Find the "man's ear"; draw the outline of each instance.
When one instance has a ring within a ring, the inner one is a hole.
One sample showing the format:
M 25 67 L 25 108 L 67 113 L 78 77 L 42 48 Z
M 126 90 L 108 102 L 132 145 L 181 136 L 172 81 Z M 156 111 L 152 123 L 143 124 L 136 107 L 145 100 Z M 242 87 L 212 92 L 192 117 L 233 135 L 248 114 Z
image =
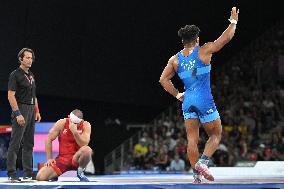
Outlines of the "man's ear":
M 197 37 L 196 42 L 197 43 L 199 43 L 199 37 Z

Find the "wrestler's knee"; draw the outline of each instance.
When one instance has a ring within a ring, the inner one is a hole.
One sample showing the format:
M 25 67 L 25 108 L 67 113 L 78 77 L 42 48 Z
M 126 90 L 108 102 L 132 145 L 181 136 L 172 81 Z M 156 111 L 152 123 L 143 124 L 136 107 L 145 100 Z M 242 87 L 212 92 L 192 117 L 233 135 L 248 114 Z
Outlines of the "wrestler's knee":
M 47 178 L 43 172 L 38 172 L 37 177 L 36 175 L 36 180 L 40 181 L 44 181 L 48 179 Z
M 92 149 L 88 146 L 83 146 L 85 147 L 82 147 L 81 151 L 82 155 L 87 156 L 91 156 L 93 152 L 92 153 Z

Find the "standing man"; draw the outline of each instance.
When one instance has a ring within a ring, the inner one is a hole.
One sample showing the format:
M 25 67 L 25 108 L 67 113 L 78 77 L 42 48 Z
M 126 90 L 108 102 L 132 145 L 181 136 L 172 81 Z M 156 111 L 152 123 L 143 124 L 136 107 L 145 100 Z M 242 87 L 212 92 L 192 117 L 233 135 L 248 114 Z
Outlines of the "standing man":
M 213 42 L 206 43 L 200 47 L 199 44 L 199 28 L 194 25 L 187 25 L 178 31 L 178 35 L 181 37 L 184 48 L 175 55 L 170 58 L 160 78 L 160 82 L 164 89 L 179 100 L 183 102 L 182 107 L 187 135 L 188 143 L 187 154 L 193 170 L 194 183 L 200 183 L 202 176 L 211 181 L 215 180 L 208 168 L 209 159 L 216 150 L 220 142 L 222 129 L 220 117 L 215 105 L 212 94 L 211 95 L 210 80 L 211 60 L 212 54 L 218 52 L 226 44 L 231 40 L 234 35 L 238 19 L 238 15 L 239 11 L 233 6 L 231 13 L 229 26 L 227 28 L 218 39 Z M 203 153 L 199 159 L 198 143 L 199 139 L 199 123 L 200 121 L 209 137 Z M 181 93 L 175 88 L 170 79 L 175 75 L 175 71 L 184 83 L 185 92 Z
M 18 54 L 18 60 L 20 64 L 19 68 L 13 71 L 10 75 L 8 85 L 8 100 L 12 109 L 11 120 L 12 126 L 12 130 L 11 137 L 8 150 L 7 161 L 7 169 L 8 179 L 15 182 L 20 181 L 16 174 L 16 165 L 17 155 L 19 151 L 21 144 L 22 146 L 22 151 L 23 179 L 26 180 L 31 180 L 33 176 L 33 169 L 32 162 L 34 142 L 35 120 L 38 122 L 42 119 L 39 112 L 38 101 L 36 97 L 36 86 L 34 76 L 30 69 L 35 58 L 33 50 L 28 48 L 23 48 Z
M 90 140 L 91 130 L 91 126 L 89 122 L 83 120 L 83 114 L 81 110 L 75 109 L 70 113 L 69 118 L 59 119 L 55 124 L 50 130 L 45 142 L 45 146 L 47 158 L 47 163 L 46 161 L 45 166 L 40 169 L 37 175 L 36 179 L 40 181 L 45 181 L 57 179 L 60 175 L 67 171 L 72 170 L 77 170 L 77 176 L 81 182 L 82 181 L 89 182 L 88 178 L 84 175 L 84 171 L 88 163 L 90 162 L 92 154 L 92 149 L 88 145 Z M 52 141 L 58 137 L 59 144 L 59 154 L 54 160 L 52 157 Z

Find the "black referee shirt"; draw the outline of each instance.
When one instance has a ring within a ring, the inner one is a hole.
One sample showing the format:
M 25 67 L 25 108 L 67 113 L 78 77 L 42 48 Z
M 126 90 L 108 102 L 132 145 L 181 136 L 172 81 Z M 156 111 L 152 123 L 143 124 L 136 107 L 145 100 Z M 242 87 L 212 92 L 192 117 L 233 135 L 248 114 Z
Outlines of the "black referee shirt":
M 33 105 L 35 104 L 36 90 L 36 86 L 33 73 L 30 70 L 27 74 L 23 69 L 19 68 L 13 71 L 10 75 L 8 85 L 8 90 L 13 91 L 15 91 L 15 95 L 17 102 L 17 103 Z

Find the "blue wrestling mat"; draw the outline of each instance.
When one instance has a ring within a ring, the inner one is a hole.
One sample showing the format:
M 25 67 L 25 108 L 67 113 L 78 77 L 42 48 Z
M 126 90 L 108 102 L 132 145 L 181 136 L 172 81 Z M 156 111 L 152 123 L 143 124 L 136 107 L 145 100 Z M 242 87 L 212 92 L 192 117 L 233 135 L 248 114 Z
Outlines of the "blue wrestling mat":
M 0 178 L 0 185 L 1 189 L 8 189 L 12 188 L 23 189 L 53 189 L 57 188 L 74 189 L 277 189 L 284 188 L 284 175 L 281 177 L 264 176 L 252 177 L 248 178 L 247 176 L 243 177 L 240 176 L 236 177 L 227 176 L 222 176 L 216 177 L 214 182 L 205 181 L 201 184 L 192 184 L 192 175 L 188 174 L 129 174 L 115 175 L 93 176 L 89 176 L 90 182 L 79 182 L 78 178 L 69 174 L 67 176 L 63 176 L 59 177 L 58 181 L 54 182 L 40 181 L 32 181 L 24 183 L 10 183 L 7 179 L 7 177 Z M 72 175 L 76 173 L 75 172 L 70 174 Z

